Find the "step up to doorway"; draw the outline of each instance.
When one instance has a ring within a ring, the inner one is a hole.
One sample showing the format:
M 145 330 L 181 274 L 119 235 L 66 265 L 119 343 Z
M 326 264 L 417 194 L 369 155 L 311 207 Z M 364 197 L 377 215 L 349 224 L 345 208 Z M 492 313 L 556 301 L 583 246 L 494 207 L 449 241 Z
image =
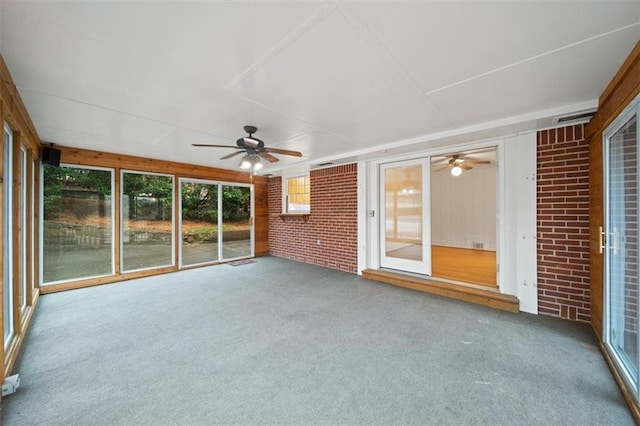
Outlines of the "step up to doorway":
M 367 269 L 362 272 L 363 278 L 375 281 L 412 289 L 454 299 L 515 313 L 519 312 L 519 300 L 514 296 L 502 294 L 491 290 L 485 290 L 459 285 L 435 281 L 430 279 L 423 278 L 390 271 Z

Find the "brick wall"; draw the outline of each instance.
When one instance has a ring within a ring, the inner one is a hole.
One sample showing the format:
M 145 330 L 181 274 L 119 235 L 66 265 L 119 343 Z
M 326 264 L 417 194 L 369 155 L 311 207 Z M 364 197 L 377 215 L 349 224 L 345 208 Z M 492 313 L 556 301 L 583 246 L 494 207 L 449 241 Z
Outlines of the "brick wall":
M 282 180 L 279 176 L 269 180 L 269 231 L 270 251 L 272 255 L 354 273 L 357 273 L 357 164 L 351 164 L 311 171 L 310 175 L 311 185 L 311 214 L 306 222 L 301 218 L 291 218 L 281 219 L 282 207 Z
M 538 301 L 540 313 L 578 321 L 590 322 L 589 282 L 589 144 L 584 138 L 584 125 L 577 125 L 538 132 L 537 145 L 537 223 Z

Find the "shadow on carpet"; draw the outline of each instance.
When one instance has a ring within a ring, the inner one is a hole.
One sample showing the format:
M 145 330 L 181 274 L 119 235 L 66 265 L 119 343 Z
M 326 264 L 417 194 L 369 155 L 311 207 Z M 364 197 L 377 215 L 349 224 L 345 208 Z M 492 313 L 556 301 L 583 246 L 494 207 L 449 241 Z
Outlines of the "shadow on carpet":
M 244 259 L 240 260 L 229 262 L 226 264 L 228 265 L 236 267 L 237 266 L 248 265 L 246 264 L 256 263 L 256 261 L 252 259 Z

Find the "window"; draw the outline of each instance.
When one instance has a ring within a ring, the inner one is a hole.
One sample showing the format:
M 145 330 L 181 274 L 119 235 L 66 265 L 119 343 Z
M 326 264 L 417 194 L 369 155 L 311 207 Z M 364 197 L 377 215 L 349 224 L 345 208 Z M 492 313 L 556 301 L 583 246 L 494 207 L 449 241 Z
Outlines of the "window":
M 218 184 L 201 181 L 181 180 L 181 231 L 182 235 L 181 258 L 182 265 L 191 265 L 219 261 L 219 239 L 218 235 L 219 213 Z
M 146 174 L 135 172 L 122 172 L 122 217 L 123 221 L 121 258 L 122 271 L 129 271 L 174 265 L 173 210 L 173 199 L 174 185 L 173 176 L 156 174 Z
M 43 216 L 42 237 L 42 284 L 46 285 L 51 283 L 113 274 L 113 209 L 112 202 L 113 170 L 82 167 L 57 167 L 45 166 L 42 173 L 43 179 L 43 195 L 42 212 Z
M 5 123 L 4 130 L 4 173 L 3 180 L 4 184 L 3 205 L 4 229 L 4 274 L 3 278 L 4 298 L 3 306 L 4 318 L 4 347 L 7 348 L 13 337 L 14 330 L 13 291 L 13 240 L 12 236 L 13 224 L 13 205 L 12 200 L 13 194 L 11 182 L 12 182 L 13 134 L 10 128 Z
M 309 175 L 283 178 L 284 184 L 283 192 L 284 200 L 283 199 L 284 211 L 287 213 L 310 213 L 310 179 Z

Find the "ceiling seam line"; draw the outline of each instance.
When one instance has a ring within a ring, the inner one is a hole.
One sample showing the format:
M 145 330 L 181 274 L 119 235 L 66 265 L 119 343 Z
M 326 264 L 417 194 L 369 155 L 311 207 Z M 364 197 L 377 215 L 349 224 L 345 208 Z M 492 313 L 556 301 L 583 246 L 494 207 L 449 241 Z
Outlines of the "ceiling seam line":
M 404 77 L 407 82 L 420 93 L 420 98 L 425 101 L 446 120 L 449 125 L 453 127 L 458 127 L 447 115 L 442 112 L 440 108 L 436 106 L 434 102 L 426 96 L 424 90 L 417 81 L 395 56 L 391 53 L 389 48 L 383 40 L 376 36 L 369 28 L 365 21 L 350 7 L 346 3 L 342 3 L 336 0 L 331 0 L 338 4 L 337 9 L 338 11 L 355 32 L 359 34 L 374 50 L 380 56 L 393 67 L 397 69 Z M 356 26 L 352 21 L 352 19 L 358 20 L 360 25 Z M 364 27 L 363 31 L 358 27 Z M 346 15 L 344 12 L 346 9 Z
M 233 140 L 226 137 L 214 134 L 204 130 L 187 127 L 179 125 L 169 122 L 153 118 L 146 117 L 138 114 L 131 113 L 113 108 L 94 104 L 84 101 L 37 90 L 30 89 L 22 86 L 17 86 L 20 91 L 28 92 L 45 95 L 53 98 L 60 99 L 82 105 L 93 107 L 99 109 L 117 113 L 165 125 L 173 127 L 201 133 L 217 138 L 228 140 Z
M 322 22 L 335 11 L 335 7 L 325 3 L 325 5 L 314 12 L 311 16 L 295 29 L 281 40 L 267 53 L 260 58 L 227 84 L 222 86 L 222 89 L 231 92 L 241 84 L 245 80 L 251 76 L 285 49 Z
M 640 26 L 640 22 L 637 22 L 603 33 L 575 42 L 566 45 L 537 55 L 532 56 L 522 60 L 500 67 L 494 69 L 438 88 L 424 92 L 425 97 L 459 85 L 487 76 L 534 60 L 557 53 L 570 48 L 604 37 L 632 28 L 636 26 Z

